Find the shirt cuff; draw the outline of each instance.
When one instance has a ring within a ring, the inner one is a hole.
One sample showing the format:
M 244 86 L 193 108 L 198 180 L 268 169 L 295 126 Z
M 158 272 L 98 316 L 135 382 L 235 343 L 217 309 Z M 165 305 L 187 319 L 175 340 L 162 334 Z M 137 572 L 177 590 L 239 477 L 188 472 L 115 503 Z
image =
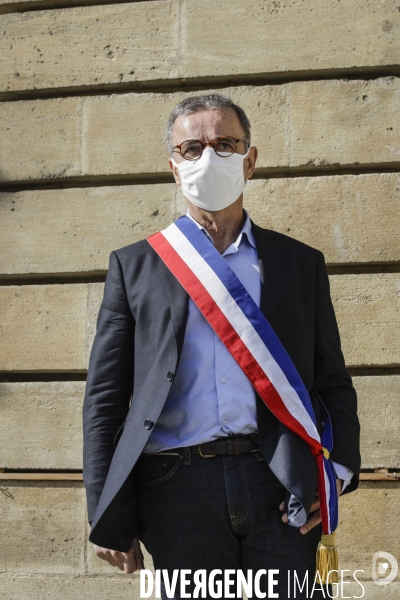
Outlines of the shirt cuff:
M 347 486 L 350 482 L 354 474 L 351 470 L 344 466 L 340 464 L 333 461 L 331 462 L 334 466 L 336 472 L 337 478 L 343 480 L 342 491 L 342 493 Z

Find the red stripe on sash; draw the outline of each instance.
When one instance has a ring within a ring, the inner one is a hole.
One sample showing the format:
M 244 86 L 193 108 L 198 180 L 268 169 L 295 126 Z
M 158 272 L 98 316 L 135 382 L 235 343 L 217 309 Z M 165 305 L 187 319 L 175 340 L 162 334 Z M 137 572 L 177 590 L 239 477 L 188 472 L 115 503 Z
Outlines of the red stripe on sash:
M 259 394 L 266 405 L 280 421 L 302 438 L 309 446 L 313 455 L 318 455 L 321 451 L 321 444 L 316 440 L 310 437 L 302 425 L 292 415 L 286 407 L 277 391 L 254 357 L 204 286 L 164 236 L 160 232 L 150 236 L 147 240 L 189 295 L 198 307 L 213 329 L 235 359 Z

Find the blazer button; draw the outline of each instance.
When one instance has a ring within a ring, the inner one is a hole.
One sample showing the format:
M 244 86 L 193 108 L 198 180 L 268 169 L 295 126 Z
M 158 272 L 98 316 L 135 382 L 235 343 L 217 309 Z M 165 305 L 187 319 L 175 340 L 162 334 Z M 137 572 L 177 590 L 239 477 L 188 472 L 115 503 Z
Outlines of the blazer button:
M 149 419 L 146 419 L 144 423 L 144 425 L 145 429 L 149 430 L 153 428 L 154 426 L 154 422 Z
M 167 375 L 167 378 L 169 382 L 172 382 L 174 378 L 174 373 L 170 371 L 169 371 Z

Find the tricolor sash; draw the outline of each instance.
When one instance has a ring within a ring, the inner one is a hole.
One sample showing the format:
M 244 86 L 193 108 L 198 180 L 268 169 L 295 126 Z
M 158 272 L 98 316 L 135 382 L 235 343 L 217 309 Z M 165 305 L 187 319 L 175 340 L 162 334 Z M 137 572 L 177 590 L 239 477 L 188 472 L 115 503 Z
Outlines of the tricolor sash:
M 149 237 L 148 241 L 168 268 L 182 285 L 241 368 L 270 411 L 285 425 L 307 443 L 316 461 L 322 526 L 324 534 L 331 534 L 336 529 L 338 520 L 338 504 L 335 469 L 328 457 L 333 447 L 331 422 L 327 411 L 321 400 L 321 412 L 323 423 L 322 437 L 318 432 L 310 396 L 294 364 L 266 318 L 222 256 L 199 228 L 190 218 L 183 216 L 164 230 Z

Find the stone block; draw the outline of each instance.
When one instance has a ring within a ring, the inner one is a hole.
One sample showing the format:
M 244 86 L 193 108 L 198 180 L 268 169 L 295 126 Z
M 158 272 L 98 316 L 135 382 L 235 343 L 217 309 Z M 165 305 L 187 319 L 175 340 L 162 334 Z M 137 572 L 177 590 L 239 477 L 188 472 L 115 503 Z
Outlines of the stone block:
M 398 400 L 400 395 L 400 376 L 375 376 L 353 377 L 353 383 L 358 393 L 358 409 L 361 426 L 361 452 L 363 468 L 379 468 L 384 467 L 398 469 L 400 465 L 400 459 L 398 450 L 399 444 L 400 416 L 400 409 Z
M 327 0 L 299 0 L 284 2 L 225 0 L 216 3 L 212 0 L 206 0 L 200 4 L 187 1 L 183 3 L 182 18 L 182 50 L 184 74 L 191 77 L 211 75 L 217 76 L 250 74 L 261 75 L 268 73 L 281 74 L 343 68 L 370 67 L 386 64 L 396 65 L 398 61 L 400 27 L 395 0 L 387 1 L 378 5 L 372 0 L 368 0 L 361 4 L 354 1 L 338 3 Z M 350 23 L 357 23 L 357 44 L 354 43 L 354 31 Z
M 5 225 L 0 241 L 0 273 L 19 275 L 34 273 L 85 273 L 106 272 L 111 251 L 144 238 L 167 226 L 178 216 L 175 209 L 176 184 L 160 184 L 66 189 L 62 190 L 37 190 L 0 194 L 0 221 Z
M 397 328 L 399 305 L 399 294 L 400 274 L 384 274 L 337 275 L 330 277 L 331 287 L 331 295 L 340 331 L 343 351 L 347 365 L 380 365 L 385 366 L 398 364 L 400 360 Z
M 86 519 L 83 483 L 52 482 L 50 486 L 45 482 L 29 482 L 1 481 L 0 500 L 2 519 L 2 532 L 0 538 L 0 571 L 18 573 L 43 573 L 78 574 L 84 572 L 85 527 Z
M 81 98 L 70 97 L 48 101 L 41 100 L 25 102 L 7 103 L 0 103 L 0 136 L 1 140 L 0 149 L 0 181 L 57 178 L 79 175 L 81 171 Z
M 0 327 L 0 371 L 79 371 L 87 368 L 90 351 L 95 331 L 97 315 L 103 294 L 103 283 L 81 284 L 10 286 L 0 287 L 0 309 L 4 315 Z M 340 330 L 344 355 L 349 366 L 395 365 L 400 363 L 396 324 L 398 320 L 398 297 L 399 273 L 360 275 L 334 275 L 330 277 L 332 298 Z
M 339 69 L 357 70 L 387 66 L 392 67 L 398 63 L 399 45 L 399 27 L 396 0 L 388 0 L 378 4 L 372 0 L 366 0 L 361 4 L 353 1 L 340 4 L 331 0 L 298 0 L 288 3 L 272 4 L 268 1 L 210 0 L 197 4 L 190 1 L 163 0 L 144 3 L 129 3 L 39 11 L 6 15 L 2 20 L 3 91 L 63 89 L 74 87 L 132 84 L 151 86 L 158 82 L 165 83 L 197 78 L 207 79 L 251 76 L 255 78 L 267 75 L 279 77 L 316 71 L 324 73 Z M 10 0 L 1 0 L 0 12 L 10 11 Z M 357 23 L 357 43 L 354 43 L 354 30 L 349 23 Z M 51 7 L 51 2 L 47 2 L 45 8 Z
M 66 284 L 58 285 L 7 286 L 0 288 L 0 308 L 2 316 L 0 327 L 0 371 L 80 371 L 86 368 L 96 322 L 96 318 L 102 296 L 103 284 Z
M 9 600 L 52 600 L 56 598 L 63 600 L 113 600 L 140 600 L 139 579 L 134 575 L 124 575 L 109 577 L 98 577 L 82 576 L 76 577 L 20 576 L 19 575 L 0 576 L 0 586 L 6 599 Z
M 343 264 L 376 263 L 397 261 L 400 253 L 400 247 L 398 215 L 398 191 L 400 184 L 400 177 L 398 173 L 351 175 L 324 177 L 308 177 L 256 180 L 250 181 L 244 194 L 244 205 L 255 223 L 263 227 L 275 230 L 300 240 L 320 250 L 324 253 L 327 264 Z
M 19 469 L 82 469 L 82 450 L 81 411 L 85 388 L 85 382 L 42 382 L 0 383 L 0 436 L 3 441 L 0 459 L 0 468 Z M 367 376 L 353 378 L 353 382 L 358 394 L 358 408 L 361 425 L 361 444 L 362 468 L 396 468 L 400 467 L 398 453 L 398 432 L 400 425 L 400 412 L 397 401 L 400 391 L 400 376 Z M 97 567 L 102 563 L 94 557 Z
M 1 132 L 3 140 L 1 181 L 63 178 L 73 176 L 90 177 L 133 175 L 151 180 L 151 174 L 169 174 L 167 150 L 164 141 L 164 131 L 170 111 L 181 100 L 190 95 L 201 95 L 201 91 L 184 93 L 156 94 L 148 93 L 12 102 L 0 104 Z M 277 86 L 249 86 L 225 88 L 219 92 L 227 94 L 247 112 L 252 123 L 252 141 L 259 149 L 258 169 L 267 174 L 275 168 L 295 173 L 295 169 L 320 167 L 333 170 L 342 165 L 358 168 L 360 164 L 394 166 L 399 165 L 400 141 L 400 127 L 397 120 L 399 87 L 398 81 L 391 77 L 367 81 L 348 81 L 340 80 L 295 82 Z
M 374 164 L 379 163 L 398 164 L 400 155 L 400 127 L 397 117 L 399 100 L 398 81 L 395 77 L 366 81 L 314 81 L 304 82 L 299 85 L 291 84 L 291 129 L 290 162 L 291 166 L 332 166 L 339 163 L 343 165 Z
M 0 382 L 0 436 L 3 441 L 0 457 L 0 468 L 40 470 L 44 469 L 55 470 L 82 469 L 82 407 L 85 389 L 85 381 L 50 382 Z
M 359 579 L 370 580 L 372 576 L 372 557 L 378 551 L 383 550 L 390 553 L 398 560 L 400 548 L 399 542 L 400 534 L 400 487 L 398 483 L 376 482 L 361 482 L 358 490 L 341 497 L 339 503 L 339 523 L 337 531 L 337 540 L 340 565 L 340 569 L 348 569 L 352 573 L 357 569 L 364 570 L 357 575 Z
M 39 11 L 5 15 L 2 20 L 1 52 L 4 58 L 1 92 L 29 89 L 62 89 L 79 86 L 160 80 L 176 77 L 179 64 L 178 13 L 178 2 L 174 0 L 157 0 L 145 3 L 139 2 Z

